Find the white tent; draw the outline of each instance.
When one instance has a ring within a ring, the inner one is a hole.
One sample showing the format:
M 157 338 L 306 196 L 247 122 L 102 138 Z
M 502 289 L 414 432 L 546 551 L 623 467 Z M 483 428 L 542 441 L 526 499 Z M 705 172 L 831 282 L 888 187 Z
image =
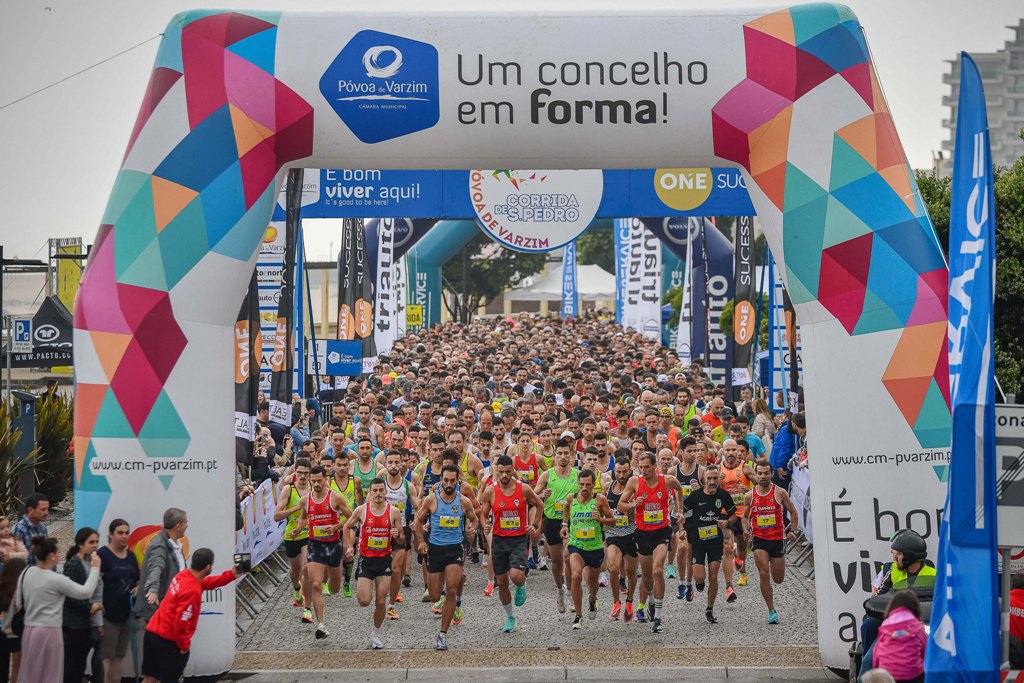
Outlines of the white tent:
M 616 288 L 615 275 L 606 271 L 597 265 L 577 265 L 577 283 L 580 301 L 614 301 L 616 296 Z M 553 265 L 548 274 L 530 286 L 506 291 L 504 297 L 506 301 L 545 301 L 560 300 L 562 293 L 562 264 Z

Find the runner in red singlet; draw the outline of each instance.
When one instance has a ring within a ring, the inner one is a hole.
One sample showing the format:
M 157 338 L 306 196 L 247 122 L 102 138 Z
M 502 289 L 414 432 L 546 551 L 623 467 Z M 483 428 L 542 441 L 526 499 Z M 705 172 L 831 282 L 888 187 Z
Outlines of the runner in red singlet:
M 772 581 L 778 584 L 783 583 L 785 570 L 784 543 L 785 520 L 783 514 L 784 508 L 789 514 L 791 525 L 797 523 L 797 511 L 787 492 L 772 484 L 772 467 L 766 459 L 756 461 L 754 470 L 756 487 L 745 495 L 743 521 L 746 537 L 753 540 L 752 548 L 760 579 L 761 593 L 769 610 L 768 624 L 779 624 L 779 615 L 774 606 Z M 791 529 L 788 533 L 790 540 L 796 539 Z

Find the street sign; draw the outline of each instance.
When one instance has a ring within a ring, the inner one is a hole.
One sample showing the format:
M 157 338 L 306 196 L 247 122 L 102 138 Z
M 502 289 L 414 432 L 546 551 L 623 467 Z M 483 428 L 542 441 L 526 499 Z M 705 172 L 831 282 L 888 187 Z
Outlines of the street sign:
M 423 326 L 423 304 L 408 304 L 406 308 L 407 321 L 406 322 L 408 328 L 421 327 Z
M 13 318 L 12 346 L 11 351 L 14 353 L 32 353 L 32 323 L 31 318 Z
M 1006 547 L 1024 547 L 1024 405 L 996 405 L 996 435 L 997 513 L 998 545 Z

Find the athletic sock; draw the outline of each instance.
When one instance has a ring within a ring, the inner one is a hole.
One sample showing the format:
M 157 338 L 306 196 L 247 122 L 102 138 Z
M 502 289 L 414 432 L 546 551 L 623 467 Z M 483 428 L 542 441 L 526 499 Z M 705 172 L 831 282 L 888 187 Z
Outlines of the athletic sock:
M 506 605 L 502 605 L 505 612 L 508 617 L 512 617 L 513 615 L 513 607 L 512 603 L 510 603 Z
M 372 628 L 371 632 L 371 636 L 374 637 L 379 636 L 380 630 L 380 629 L 376 626 Z
M 655 610 L 656 614 L 661 614 L 663 607 L 663 600 L 653 600 L 651 604 Z

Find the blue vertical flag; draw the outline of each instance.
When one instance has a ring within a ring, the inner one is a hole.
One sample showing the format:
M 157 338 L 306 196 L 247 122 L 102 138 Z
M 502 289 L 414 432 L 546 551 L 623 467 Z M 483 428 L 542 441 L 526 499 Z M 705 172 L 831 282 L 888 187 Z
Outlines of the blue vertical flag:
M 630 223 L 628 219 L 620 218 L 615 220 L 613 229 L 614 235 L 615 264 L 616 284 L 616 301 L 615 322 L 621 325 L 625 298 L 625 285 L 628 275 L 628 263 L 630 251 Z
M 570 319 L 576 317 L 579 312 L 579 302 L 577 280 L 577 270 L 576 241 L 574 240 L 564 247 L 562 282 L 562 302 L 561 315 L 563 319 Z
M 997 681 L 1000 655 L 997 583 L 997 558 L 993 330 L 995 258 L 994 189 L 985 102 L 980 75 L 972 58 L 962 52 L 960 89 L 954 157 L 949 249 L 949 355 L 952 413 L 952 449 L 946 505 L 941 525 L 937 573 L 929 643 L 925 661 L 927 681 Z

